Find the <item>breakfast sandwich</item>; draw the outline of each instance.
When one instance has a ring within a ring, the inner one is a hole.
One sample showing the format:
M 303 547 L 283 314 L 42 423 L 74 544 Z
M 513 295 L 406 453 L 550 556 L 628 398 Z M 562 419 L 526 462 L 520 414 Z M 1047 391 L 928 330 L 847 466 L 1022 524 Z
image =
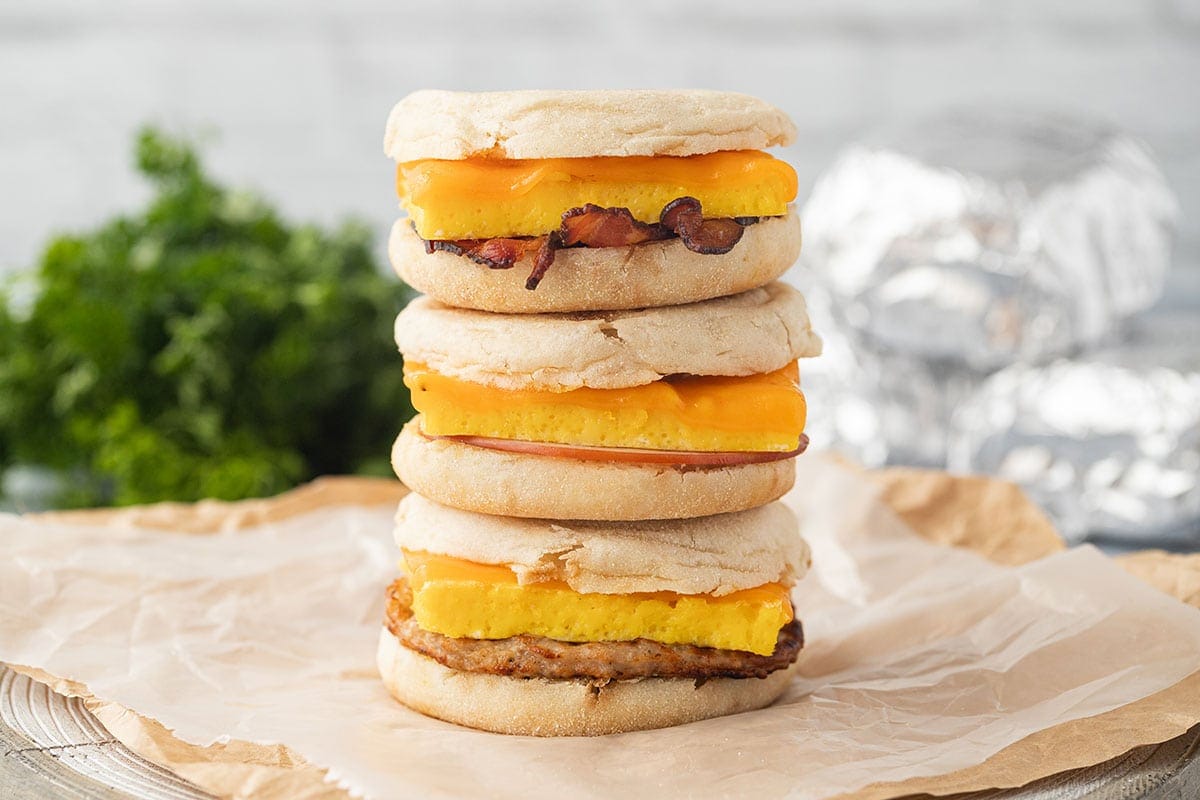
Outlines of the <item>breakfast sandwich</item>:
M 806 401 L 800 388 L 797 359 L 820 354 L 820 340 L 811 330 L 801 294 L 777 281 L 736 295 L 684 305 L 625 311 L 511 315 L 452 308 L 427 297 L 414 300 L 396 320 L 396 339 L 405 360 L 405 381 L 418 414 L 403 430 L 392 449 L 395 472 L 409 488 L 442 504 L 480 513 L 520 517 L 617 521 L 695 517 L 747 509 L 775 500 L 790 488 L 794 479 L 793 458 L 805 448 Z
M 403 574 L 389 588 L 377 663 L 386 688 L 403 704 L 434 717 L 489 731 L 535 735 L 594 735 L 666 726 L 761 708 L 785 693 L 804 639 L 789 590 L 809 567 L 809 552 L 780 497 L 794 484 L 794 458 L 808 446 L 798 360 L 821 353 L 800 293 L 776 279 L 796 260 L 800 246 L 795 171 L 763 150 L 792 141 L 795 128 L 781 111 L 746 95 L 699 91 L 506 92 L 478 94 L 429 91 L 412 94 L 396 105 L 388 121 L 385 150 L 397 163 L 397 187 L 406 216 L 391 230 L 389 257 L 401 277 L 424 293 L 399 314 L 394 331 L 416 415 L 392 445 L 392 467 L 412 492 L 400 505 L 395 532 Z
M 396 162 L 399 199 L 408 216 L 395 223 L 388 246 L 392 264 L 407 283 L 447 305 L 509 313 L 628 309 L 693 302 L 742 292 L 775 280 L 795 262 L 800 248 L 800 223 L 790 204 L 798 192 L 795 170 L 763 150 L 792 142 L 796 129 L 784 113 L 761 100 L 736 93 L 692 90 L 623 90 L 619 91 L 414 92 L 394 107 L 387 124 L 384 152 Z
M 804 638 L 789 597 L 789 587 L 809 569 L 809 553 L 789 509 L 779 502 L 740 512 L 695 519 L 633 523 L 567 522 L 488 516 L 444 507 L 414 493 L 401 502 L 394 536 L 402 554 L 403 577 L 389 587 L 385 626 L 380 638 L 377 662 L 386 687 L 400 702 L 431 716 L 484 730 L 527 735 L 595 735 L 673 725 L 767 706 L 785 692 Z

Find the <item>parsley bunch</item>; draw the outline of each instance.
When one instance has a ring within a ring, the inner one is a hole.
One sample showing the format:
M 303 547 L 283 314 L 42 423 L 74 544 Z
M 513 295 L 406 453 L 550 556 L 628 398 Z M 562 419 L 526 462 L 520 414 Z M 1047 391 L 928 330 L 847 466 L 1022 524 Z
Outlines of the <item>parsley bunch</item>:
M 330 233 L 310 225 L 292 226 L 259 198 L 224 188 L 206 176 L 193 147 L 149 129 L 137 137 L 137 167 L 156 191 L 148 206 L 137 215 L 117 217 L 91 232 L 52 239 L 33 273 L 33 303 L 21 310 L 0 294 L 0 471 L 15 463 L 48 466 L 65 478 L 61 505 L 128 504 L 162 500 L 231 499 L 275 493 L 320 474 L 356 472 L 386 474 L 389 445 L 412 410 L 402 381 L 401 360 L 392 341 L 392 321 L 409 296 L 406 287 L 380 270 L 372 253 L 370 232 L 361 224 L 347 224 Z

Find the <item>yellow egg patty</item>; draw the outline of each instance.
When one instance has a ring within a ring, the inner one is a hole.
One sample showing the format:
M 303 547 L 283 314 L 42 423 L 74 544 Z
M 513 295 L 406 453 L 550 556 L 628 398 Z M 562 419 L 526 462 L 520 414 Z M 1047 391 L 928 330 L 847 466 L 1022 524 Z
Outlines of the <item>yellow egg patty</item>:
M 564 211 L 590 203 L 603 207 L 627 207 L 636 219 L 649 223 L 657 222 L 664 205 L 686 195 L 700 200 L 705 217 L 779 216 L 796 197 L 798 185 L 795 170 L 788 164 L 760 151 L 726 151 L 688 157 L 650 156 L 510 160 L 487 158 L 412 161 L 398 164 L 397 185 L 401 206 L 407 211 L 421 238 L 446 240 L 543 235 L 558 228 Z
M 683 595 L 667 592 L 614 595 L 576 592 L 560 581 L 519 585 L 515 573 L 505 566 L 481 564 L 444 555 L 404 551 L 403 567 L 413 590 L 413 614 L 420 628 L 454 638 L 501 639 L 524 633 L 569 642 L 622 641 L 644 638 L 669 644 L 687 644 L 768 655 L 774 651 L 779 630 L 794 617 L 787 588 L 775 582 L 717 597 L 709 595 Z
M 621 389 L 582 388 L 564 392 L 498 389 L 440 374 L 419 363 L 406 362 L 404 377 L 414 407 L 422 414 L 422 431 L 431 436 L 471 436 L 573 445 L 699 452 L 788 452 L 797 448 L 806 421 L 806 403 L 800 388 L 796 362 L 774 372 L 741 377 L 709 376 L 675 376 L 644 385 Z

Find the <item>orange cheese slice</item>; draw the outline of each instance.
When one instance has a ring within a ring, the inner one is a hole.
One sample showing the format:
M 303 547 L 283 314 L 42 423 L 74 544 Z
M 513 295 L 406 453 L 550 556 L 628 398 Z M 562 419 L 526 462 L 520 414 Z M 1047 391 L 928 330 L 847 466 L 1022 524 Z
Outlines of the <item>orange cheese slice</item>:
M 401 202 L 422 238 L 447 240 L 542 235 L 558 229 L 564 211 L 590 203 L 606 207 L 627 207 L 636 219 L 649 223 L 658 222 L 663 207 L 676 198 L 689 195 L 701 201 L 704 217 L 778 216 L 785 213 L 789 202 L 796 198 L 798 185 L 795 171 L 786 163 L 760 151 L 726 151 L 687 157 L 609 157 L 514 160 L 476 158 L 461 160 L 420 160 L 398 164 L 397 187 Z
M 519 585 L 515 573 L 505 566 L 481 564 L 444 555 L 405 550 L 403 565 L 413 590 L 413 614 L 420 628 L 455 638 L 500 639 L 524 633 L 570 642 L 623 641 L 645 638 L 669 644 L 687 644 L 768 655 L 774 651 L 779 630 L 794 617 L 787 588 L 776 582 L 717 597 L 709 595 L 683 595 L 667 592 L 614 595 L 576 592 L 560 581 Z
M 498 389 L 443 375 L 419 363 L 406 362 L 404 376 L 414 406 L 422 415 L 422 431 L 429 436 L 470 436 L 574 445 L 700 452 L 788 452 L 797 448 L 806 420 L 806 403 L 799 386 L 798 366 L 795 362 L 775 372 L 739 377 L 709 376 L 674 376 L 645 385 L 621 389 L 581 388 L 564 392 Z

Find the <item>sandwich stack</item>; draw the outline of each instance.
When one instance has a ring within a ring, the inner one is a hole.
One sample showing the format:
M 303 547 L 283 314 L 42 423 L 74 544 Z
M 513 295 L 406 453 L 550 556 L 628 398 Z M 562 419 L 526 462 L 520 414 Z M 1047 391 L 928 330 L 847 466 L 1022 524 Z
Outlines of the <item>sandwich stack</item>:
M 796 259 L 800 245 L 795 172 L 762 150 L 792 141 L 795 128 L 781 111 L 745 95 L 697 91 L 512 92 L 480 94 L 423 91 L 401 100 L 389 117 L 384 151 L 398 162 L 397 186 L 406 215 L 393 228 L 388 253 L 400 276 L 424 294 L 399 314 L 395 329 L 416 416 L 393 445 L 393 466 L 412 492 L 401 504 L 395 526 L 403 576 L 390 587 L 378 658 L 382 679 L 397 700 L 428 715 L 472 727 L 520 735 L 589 735 L 658 727 L 763 707 L 785 692 L 804 638 L 788 590 L 808 569 L 809 555 L 790 510 L 776 500 L 794 483 L 794 459 L 807 445 L 797 360 L 820 351 L 799 293 L 776 280 Z

